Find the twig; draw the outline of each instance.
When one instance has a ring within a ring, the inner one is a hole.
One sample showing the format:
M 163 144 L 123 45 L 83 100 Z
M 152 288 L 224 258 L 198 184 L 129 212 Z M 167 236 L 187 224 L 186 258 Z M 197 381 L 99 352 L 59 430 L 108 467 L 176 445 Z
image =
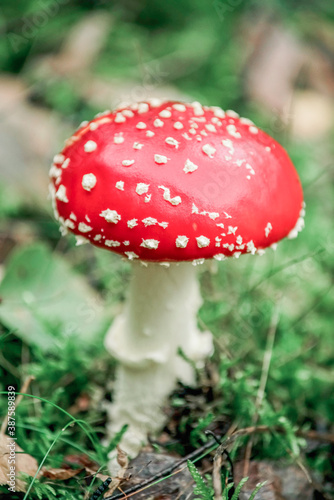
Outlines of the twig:
M 222 500 L 222 490 L 221 473 L 221 469 L 223 461 L 223 459 L 222 454 L 218 454 L 216 453 L 214 457 L 213 468 L 212 479 L 213 483 L 214 495 L 214 500 Z
M 26 393 L 32 380 L 36 379 L 35 378 L 34 376 L 30 375 L 25 380 L 22 387 L 18 392 L 22 393 Z M 1 426 L 0 433 L 2 435 L 4 435 L 7 428 L 8 422 L 8 414 L 7 414 L 4 419 Z M 20 394 L 16 399 L 16 408 L 17 408 L 23 398 L 23 394 Z
M 255 412 L 253 416 L 252 423 L 253 427 L 257 425 L 259 418 L 259 409 L 261 408 L 263 400 L 265 393 L 265 388 L 267 383 L 272 354 L 274 343 L 279 317 L 278 309 L 276 308 L 274 311 L 271 322 L 268 332 L 267 336 L 267 340 L 265 352 L 263 360 L 260 382 L 259 387 L 256 398 L 255 405 Z M 243 477 L 248 477 L 250 458 L 254 440 L 254 434 L 252 434 L 247 444 L 245 454 L 244 468 L 243 473 Z

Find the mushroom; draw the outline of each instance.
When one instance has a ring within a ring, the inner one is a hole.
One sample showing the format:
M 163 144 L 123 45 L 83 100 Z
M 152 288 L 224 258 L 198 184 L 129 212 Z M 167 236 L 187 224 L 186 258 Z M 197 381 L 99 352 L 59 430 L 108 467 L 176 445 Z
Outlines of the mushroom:
M 230 256 L 237 258 L 243 254 L 263 254 L 265 247 L 274 247 L 283 237 L 295 237 L 303 226 L 304 205 L 301 185 L 296 171 L 285 150 L 273 139 L 247 119 L 238 117 L 237 113 L 195 103 L 165 102 L 154 99 L 100 114 L 90 122 L 85 122 L 67 142 L 62 152 L 55 157 L 50 173 L 52 181 L 50 186 L 55 214 L 64 232 L 68 230 L 75 234 L 79 243 L 86 242 L 119 254 L 132 262 L 133 270 L 128 297 L 123 311 L 114 321 L 106 337 L 105 347 L 119 361 L 110 416 L 109 432 L 113 433 L 128 423 L 128 429 L 122 439 L 121 446 L 133 458 L 147 440 L 147 434 L 159 432 L 164 422 L 163 407 L 178 378 L 189 385 L 194 379 L 193 367 L 177 354 L 180 347 L 190 360 L 200 364 L 212 351 L 211 332 L 199 332 L 196 316 L 201 300 L 195 266 L 211 258 L 221 261 Z

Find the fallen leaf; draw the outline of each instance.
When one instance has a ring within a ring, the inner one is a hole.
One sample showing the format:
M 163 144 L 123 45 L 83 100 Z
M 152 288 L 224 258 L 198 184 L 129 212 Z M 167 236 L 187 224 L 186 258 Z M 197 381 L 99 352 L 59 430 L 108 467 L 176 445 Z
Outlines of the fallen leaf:
M 78 474 L 84 470 L 83 468 L 75 469 L 56 468 L 44 469 L 43 467 L 42 472 L 43 477 L 48 478 L 54 480 L 66 480 L 71 478 Z
M 11 471 L 15 471 L 15 491 L 26 491 L 26 483 L 18 477 L 20 473 L 25 473 L 32 477 L 34 476 L 38 468 L 38 464 L 35 458 L 28 454 L 24 453 L 23 449 L 10 437 L 6 435 L 0 434 L 0 484 L 6 484 L 11 487 L 9 475 Z M 12 460 L 15 460 L 15 465 L 11 463 Z M 15 469 L 10 469 L 11 467 L 15 467 Z M 14 455 L 14 449 L 15 451 L 15 458 Z

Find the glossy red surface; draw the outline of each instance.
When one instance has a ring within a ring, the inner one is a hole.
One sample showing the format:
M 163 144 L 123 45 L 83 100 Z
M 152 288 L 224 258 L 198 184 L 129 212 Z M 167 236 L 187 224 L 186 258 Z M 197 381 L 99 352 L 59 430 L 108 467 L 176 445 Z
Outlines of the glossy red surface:
M 149 261 L 172 261 L 211 258 L 218 254 L 230 255 L 249 252 L 265 248 L 287 236 L 297 223 L 302 207 L 303 195 L 298 175 L 285 150 L 274 140 L 247 120 L 239 119 L 235 113 L 223 112 L 218 108 L 201 107 L 198 103 L 185 105 L 183 112 L 181 103 L 153 103 L 149 105 L 144 103 L 112 113 L 103 114 L 81 127 L 69 140 L 61 155 L 57 155 L 51 172 L 57 217 L 71 232 L 86 238 L 94 245 L 112 250 L 120 254 Z M 94 174 L 97 183 L 89 190 L 83 188 L 82 181 L 85 174 Z M 147 192 L 142 194 L 135 192 L 139 183 L 148 185 Z M 108 222 L 101 214 L 110 209 L 112 222 Z M 184 171 L 185 165 L 190 165 L 190 171 Z M 177 241 L 186 248 L 177 247 Z

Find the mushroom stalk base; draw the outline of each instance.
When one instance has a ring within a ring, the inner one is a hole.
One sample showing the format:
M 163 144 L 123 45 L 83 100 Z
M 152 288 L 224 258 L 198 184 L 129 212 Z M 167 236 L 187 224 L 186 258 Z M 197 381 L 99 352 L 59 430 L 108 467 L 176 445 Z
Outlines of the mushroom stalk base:
M 148 434 L 153 435 L 161 430 L 165 421 L 163 409 L 168 396 L 175 387 L 177 379 L 188 385 L 194 384 L 194 373 L 192 365 L 177 354 L 180 347 L 188 358 L 196 363 L 205 359 L 212 351 L 212 338 L 210 332 L 202 332 L 198 331 L 196 315 L 202 302 L 195 267 L 190 263 L 172 264 L 167 268 L 155 263 L 150 263 L 145 267 L 139 263 L 134 263 L 128 298 L 123 313 L 116 318 L 106 337 L 105 344 L 107 349 L 120 363 L 117 370 L 112 404 L 109 409 L 109 423 L 108 430 L 111 438 L 124 424 L 128 424 L 128 428 L 121 441 L 121 448 L 131 457 L 136 456 L 147 439 Z

